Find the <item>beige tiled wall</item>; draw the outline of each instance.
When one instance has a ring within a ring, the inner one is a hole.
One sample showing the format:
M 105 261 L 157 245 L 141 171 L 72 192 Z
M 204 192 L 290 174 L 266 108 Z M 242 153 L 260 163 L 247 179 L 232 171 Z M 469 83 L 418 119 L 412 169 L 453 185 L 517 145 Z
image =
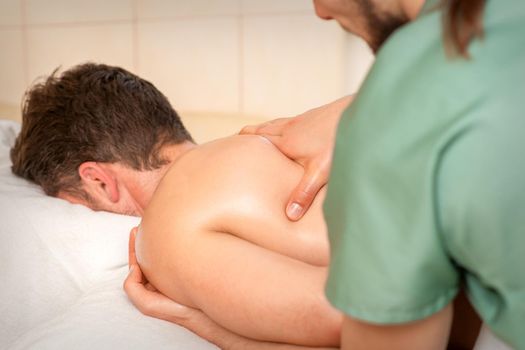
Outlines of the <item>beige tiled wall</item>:
M 99 21 L 109 21 L 128 20 L 132 19 L 133 13 L 133 3 L 128 0 L 32 0 L 21 0 L 26 20 L 28 25 L 43 24 L 76 23 Z
M 327 23 L 315 18 L 313 13 L 301 14 L 247 16 L 244 20 L 243 46 L 245 50 L 244 55 L 243 72 L 244 82 L 241 94 L 245 111 L 251 114 L 276 115 L 285 116 L 299 113 L 303 110 L 318 106 L 343 95 L 344 93 L 345 64 L 343 55 L 346 35 L 335 23 Z
M 63 26 L 48 26 L 28 28 L 26 32 L 27 48 L 27 68 L 30 81 L 40 76 L 49 74 L 60 64 L 64 69 L 78 63 L 90 60 L 123 66 L 125 68 L 133 70 L 132 55 L 132 39 L 129 33 L 132 27 L 130 23 L 104 24 L 95 25 Z
M 26 85 L 25 65 L 24 58 L 23 31 L 15 26 L 13 27 L 0 30 L 0 100 L 12 104 L 19 104 L 20 99 Z
M 240 64 L 238 44 L 238 21 L 232 17 L 208 17 L 163 21 L 141 22 L 138 27 L 138 40 L 139 44 L 138 61 L 138 70 L 140 75 L 152 81 L 159 89 L 167 94 L 176 108 L 184 110 L 206 110 L 224 112 L 238 111 L 239 105 L 239 85 L 240 73 L 238 68 Z
M 176 109 L 194 115 L 210 114 L 222 119 L 226 115 L 240 116 L 241 123 L 283 116 L 290 116 L 355 91 L 358 87 L 371 61 L 371 56 L 366 47 L 347 34 L 335 23 L 322 21 L 316 17 L 311 0 L 4 0 L 0 0 L 0 105 L 19 105 L 24 90 L 37 78 L 49 74 L 58 66 L 65 68 L 88 60 L 122 66 L 150 80 L 168 96 Z

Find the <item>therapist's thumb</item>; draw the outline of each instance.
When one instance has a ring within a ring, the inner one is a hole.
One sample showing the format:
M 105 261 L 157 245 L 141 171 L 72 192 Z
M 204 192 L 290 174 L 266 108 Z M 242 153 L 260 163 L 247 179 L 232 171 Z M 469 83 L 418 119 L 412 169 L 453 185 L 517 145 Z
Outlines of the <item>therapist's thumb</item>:
M 308 210 L 320 189 L 326 184 L 327 180 L 323 170 L 318 168 L 311 167 L 306 169 L 304 174 L 300 182 L 293 191 L 286 208 L 286 215 L 290 220 L 295 221 L 301 219 Z

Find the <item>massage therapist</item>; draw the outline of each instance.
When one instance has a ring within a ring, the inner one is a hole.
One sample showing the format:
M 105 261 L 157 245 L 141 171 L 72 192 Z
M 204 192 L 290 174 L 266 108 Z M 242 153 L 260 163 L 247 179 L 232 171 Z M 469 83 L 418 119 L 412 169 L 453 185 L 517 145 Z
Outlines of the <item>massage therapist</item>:
M 301 163 L 306 171 L 287 208 L 289 219 L 296 220 L 302 216 L 321 186 L 328 182 L 328 192 L 324 207 L 331 245 L 331 263 L 326 292 L 331 303 L 347 315 L 343 324 L 342 349 L 445 349 L 452 316 L 451 302 L 462 285 L 479 316 L 497 336 L 516 349 L 525 349 L 525 3 L 521 0 L 448 0 L 444 1 L 398 0 L 314 0 L 317 14 L 324 19 L 334 18 L 344 28 L 363 37 L 377 53 L 376 61 L 354 101 L 346 98 L 291 119 L 282 119 L 258 126 L 245 128 L 243 132 L 264 135 L 291 158 Z M 396 25 L 405 19 L 411 20 L 396 31 L 384 42 L 374 36 L 383 26 Z M 338 122 L 331 171 L 332 147 Z
M 298 220 L 308 208 L 318 190 L 328 182 L 328 192 L 324 208 L 331 246 L 331 265 L 326 290 L 329 300 L 346 315 L 342 333 L 342 349 L 445 349 L 452 317 L 451 303 L 460 288 L 464 288 L 477 313 L 495 334 L 514 348 L 525 350 L 525 1 L 515 0 L 314 0 L 317 15 L 325 19 L 335 19 L 345 29 L 362 37 L 377 54 L 376 60 L 357 96 L 344 98 L 294 118 L 282 119 L 243 129 L 242 133 L 264 135 L 288 156 L 304 166 L 306 174 L 292 195 L 286 211 L 291 220 Z M 155 316 L 181 323 L 207 339 L 220 339 L 224 345 L 233 336 L 198 312 L 181 306 L 144 288 L 137 288 L 135 298 Z M 243 343 L 238 349 L 282 349 L 284 345 Z M 141 276 L 135 272 L 129 276 L 140 286 Z

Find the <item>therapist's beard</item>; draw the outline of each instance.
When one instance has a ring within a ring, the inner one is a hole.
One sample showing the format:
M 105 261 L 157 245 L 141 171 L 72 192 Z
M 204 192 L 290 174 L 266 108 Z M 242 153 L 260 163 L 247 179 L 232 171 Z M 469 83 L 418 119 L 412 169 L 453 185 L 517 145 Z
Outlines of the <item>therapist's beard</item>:
M 409 22 L 409 19 L 405 13 L 399 14 L 386 12 L 382 12 L 377 9 L 377 5 L 374 5 L 374 0 L 359 0 L 358 3 L 363 16 L 367 32 L 369 35 L 368 43 L 375 55 L 381 47 L 394 31 Z

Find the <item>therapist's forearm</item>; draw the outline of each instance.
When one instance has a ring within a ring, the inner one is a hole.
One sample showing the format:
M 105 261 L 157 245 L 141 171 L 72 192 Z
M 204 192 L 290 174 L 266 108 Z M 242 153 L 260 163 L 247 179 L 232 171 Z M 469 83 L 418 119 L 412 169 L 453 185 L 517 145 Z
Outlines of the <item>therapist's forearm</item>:
M 319 109 L 324 109 L 325 113 L 324 114 L 329 117 L 333 118 L 334 122 L 334 126 L 337 124 L 342 115 L 344 111 L 350 104 L 354 99 L 355 95 L 349 95 L 344 97 L 343 97 L 336 100 L 323 106 L 319 107 Z
M 352 94 L 338 99 L 332 102 L 332 104 L 338 108 L 340 108 L 341 112 L 348 107 L 355 97 L 355 94 Z

